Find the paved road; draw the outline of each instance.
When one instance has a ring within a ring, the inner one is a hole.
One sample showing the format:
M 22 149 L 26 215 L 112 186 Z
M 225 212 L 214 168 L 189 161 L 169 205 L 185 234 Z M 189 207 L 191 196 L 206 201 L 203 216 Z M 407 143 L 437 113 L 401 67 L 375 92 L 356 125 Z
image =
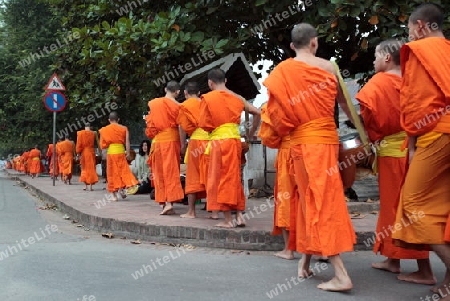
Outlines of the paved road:
M 295 277 L 297 261 L 283 261 L 272 256 L 267 252 L 237 252 L 229 250 L 200 248 L 190 249 L 148 243 L 135 245 L 128 239 L 107 239 L 91 231 L 87 231 L 63 219 L 60 212 L 38 210 L 39 200 L 34 199 L 25 189 L 15 186 L 15 182 L 0 173 L 0 300 L 9 301 L 68 301 L 72 300 L 99 301 L 103 300 L 114 301 L 144 301 L 209 300 L 213 301 L 310 300 L 397 300 L 425 300 L 429 287 L 398 282 L 392 274 L 380 272 L 369 268 L 369 263 L 379 259 L 369 252 L 346 253 L 344 257 L 355 286 L 351 293 L 342 294 L 318 291 L 315 286 L 332 275 L 332 269 L 327 265 L 316 265 L 316 277 L 300 283 Z M 434 255 L 432 259 L 438 277 L 443 277 L 443 269 Z M 404 264 L 405 271 L 413 271 L 416 265 L 410 261 Z

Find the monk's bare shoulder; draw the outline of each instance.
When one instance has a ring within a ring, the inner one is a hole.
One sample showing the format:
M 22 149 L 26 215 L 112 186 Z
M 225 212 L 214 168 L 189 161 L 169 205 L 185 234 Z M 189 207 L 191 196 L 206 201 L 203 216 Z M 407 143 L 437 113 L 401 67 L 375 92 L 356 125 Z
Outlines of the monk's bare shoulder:
M 332 74 L 336 75 L 336 70 L 332 62 L 328 60 L 326 60 L 322 58 L 317 58 L 317 66 L 322 69 Z

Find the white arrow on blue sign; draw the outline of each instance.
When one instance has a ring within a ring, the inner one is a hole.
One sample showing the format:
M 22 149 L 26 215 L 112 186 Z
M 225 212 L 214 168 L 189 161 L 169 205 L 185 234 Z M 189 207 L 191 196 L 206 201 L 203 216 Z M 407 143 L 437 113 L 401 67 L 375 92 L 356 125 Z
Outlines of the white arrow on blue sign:
M 66 103 L 66 99 L 65 95 L 60 92 L 56 91 L 51 91 L 47 93 L 46 93 L 43 99 L 44 104 L 46 108 L 50 111 L 54 112 L 58 112 L 62 111 L 65 107 L 67 102 Z

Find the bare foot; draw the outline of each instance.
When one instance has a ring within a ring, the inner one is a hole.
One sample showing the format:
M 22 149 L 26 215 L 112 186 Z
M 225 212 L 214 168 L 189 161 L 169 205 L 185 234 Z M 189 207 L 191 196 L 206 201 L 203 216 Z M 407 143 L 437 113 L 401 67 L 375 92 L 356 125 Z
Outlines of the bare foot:
M 293 252 L 288 250 L 282 250 L 282 251 L 275 253 L 274 256 L 284 259 L 289 260 L 293 260 L 294 258 Z
M 309 266 L 311 257 L 310 255 L 306 255 L 304 254 L 298 263 L 298 277 L 301 278 L 308 278 L 312 276 L 313 275 L 313 271 L 311 270 Z
M 161 215 L 173 215 L 174 213 L 173 207 L 171 206 L 165 206 L 163 210 L 160 214 Z
M 437 281 L 435 277 L 424 277 L 422 273 L 416 272 L 412 272 L 414 273 L 406 274 L 402 274 L 398 276 L 397 277 L 398 280 L 419 284 L 429 285 L 433 285 L 437 283 Z
M 123 199 L 125 199 L 127 196 L 124 190 L 123 189 L 119 189 L 119 191 L 118 191 L 120 195 L 122 198 Z
M 181 214 L 180 217 L 183 218 L 188 218 L 193 219 L 197 217 L 195 215 L 190 213 L 185 213 L 187 214 Z
M 310 269 L 306 270 L 299 270 L 298 273 L 298 278 L 309 278 L 314 274 L 312 270 Z
M 351 281 L 349 277 L 346 277 L 342 279 L 337 279 L 339 278 L 335 277 L 334 278 L 327 282 L 319 284 L 317 288 L 327 291 L 331 291 L 335 292 L 346 291 L 351 290 L 353 286 Z
M 215 225 L 214 227 L 227 228 L 229 229 L 234 228 L 232 224 L 224 221 L 220 223 Z
M 400 267 L 399 263 L 400 262 L 396 263 L 389 259 L 387 259 L 384 261 L 376 263 L 372 263 L 372 268 L 373 268 L 394 273 L 400 273 Z

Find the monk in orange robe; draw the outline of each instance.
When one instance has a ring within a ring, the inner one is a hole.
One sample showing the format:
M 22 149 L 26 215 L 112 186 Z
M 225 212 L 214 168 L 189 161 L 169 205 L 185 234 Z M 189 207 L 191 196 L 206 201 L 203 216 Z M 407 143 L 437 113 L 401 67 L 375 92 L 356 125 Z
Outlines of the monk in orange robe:
M 85 129 L 77 132 L 77 136 L 76 151 L 77 155 L 80 159 L 81 168 L 81 172 L 79 181 L 85 183 L 85 187 L 83 190 L 87 191 L 89 186 L 89 190 L 93 191 L 92 185 L 98 182 L 98 176 L 96 172 L 96 162 L 95 151 L 94 147 L 96 139 L 96 133 L 90 129 L 90 124 L 85 122 Z
M 446 291 L 450 285 L 450 243 L 444 232 L 449 229 L 450 203 L 450 134 L 450 78 L 447 73 L 450 68 L 450 41 L 446 40 L 442 31 L 444 13 L 441 7 L 430 2 L 417 7 L 410 16 L 408 24 L 410 38 L 414 40 L 401 47 L 401 68 L 403 76 L 400 98 L 401 124 L 408 136 L 409 143 L 410 161 L 401 195 L 396 222 L 404 225 L 400 231 L 395 232 L 392 236 L 399 245 L 420 249 L 433 250 L 443 262 L 446 268 L 446 273 L 442 286 L 435 289 L 445 300 L 450 300 L 450 296 Z
M 65 140 L 59 143 L 59 151 L 61 155 L 61 162 L 62 168 L 61 172 L 63 176 L 63 180 L 65 184 L 67 184 L 71 185 L 73 166 L 75 147 L 74 143 L 70 140 L 68 135 L 66 135 Z
M 32 178 L 37 177 L 38 177 L 41 171 L 41 160 L 40 162 L 41 153 L 36 144 L 35 148 L 31 149 L 29 152 L 30 163 L 29 168 L 29 172 Z
M 200 91 L 197 82 L 187 82 L 184 91 L 186 100 L 180 106 L 180 110 L 177 118 L 177 122 L 185 133 L 190 137 L 185 157 L 185 163 L 187 164 L 185 184 L 185 193 L 188 198 L 188 213 L 180 215 L 183 218 L 196 218 L 195 203 L 197 199 L 206 198 L 206 192 L 205 181 L 207 170 L 207 164 L 203 153 L 209 140 L 209 134 L 198 126 L 198 122 L 200 115 L 200 108 L 201 100 L 199 97 Z
M 26 153 L 27 153 L 26 159 L 27 157 L 26 162 L 26 174 L 30 176 L 31 176 L 30 169 L 31 164 L 32 166 L 32 156 L 31 158 L 30 153 L 33 148 L 29 149 Z
M 29 173 L 28 162 L 29 164 L 29 151 L 24 151 L 21 157 L 22 158 L 21 171 L 28 175 Z
M 436 280 L 432 273 L 428 251 L 420 251 L 404 249 L 395 245 L 392 240 L 392 232 L 394 232 L 396 214 L 400 197 L 400 193 L 406 173 L 407 163 L 406 159 L 407 151 L 401 151 L 401 146 L 406 135 L 400 124 L 400 89 L 402 80 L 400 66 L 400 50 L 402 42 L 394 40 L 386 40 L 376 47 L 374 65 L 376 73 L 356 96 L 361 105 L 361 112 L 370 141 L 376 145 L 380 145 L 377 152 L 378 177 L 380 197 L 380 209 L 376 232 L 376 241 L 373 250 L 377 255 L 378 252 L 387 257 L 386 261 L 371 264 L 373 268 L 380 269 L 396 273 L 400 273 L 400 259 L 417 259 L 419 271 L 406 275 L 399 275 L 397 279 L 424 284 L 435 284 Z
M 227 88 L 225 74 L 223 70 L 216 68 L 208 72 L 208 86 L 212 91 L 202 96 L 200 111 L 199 127 L 210 133 L 210 141 L 205 152 L 209 158 L 208 176 L 207 185 L 207 211 L 223 211 L 225 220 L 215 226 L 225 228 L 232 228 L 236 226 L 244 227 L 245 223 L 242 211 L 245 210 L 245 197 L 241 181 L 241 155 L 242 151 L 241 136 L 239 130 L 241 115 L 244 110 L 245 106 L 248 106 L 248 112 L 254 116 L 253 122 L 253 126 L 250 133 L 252 137 L 260 121 L 260 111 L 241 97 Z M 236 218 L 233 222 L 231 211 L 236 211 Z
M 53 148 L 53 144 L 49 144 L 47 149 L 46 156 L 49 163 L 49 173 L 52 180 L 54 176 L 55 177 L 57 178 L 59 174 L 59 166 L 58 161 L 55 157 L 55 165 L 54 162 L 54 156 L 56 156 L 56 152 L 54 152 Z
M 58 168 L 61 180 L 63 180 L 63 175 L 62 171 L 63 169 L 62 158 L 62 154 L 60 148 L 60 144 L 65 140 L 62 138 L 60 138 L 58 142 L 56 144 L 56 157 L 57 155 L 56 161 L 58 165 L 57 169 Z
M 279 137 L 274 129 L 273 125 L 267 113 L 267 104 L 264 104 L 261 109 L 261 117 L 262 123 L 258 135 L 260 137 L 263 144 L 271 148 L 278 149 L 277 156 L 275 162 L 275 167 L 276 173 L 274 189 L 275 206 L 274 213 L 274 227 L 273 234 L 276 235 L 282 234 L 284 239 L 285 247 L 282 251 L 274 254 L 276 256 L 285 259 L 290 260 L 294 259 L 293 251 L 289 249 L 290 208 L 290 204 L 296 202 L 290 199 L 296 198 L 297 190 L 294 177 L 289 173 L 290 163 L 290 154 L 289 145 L 290 139 L 289 135 L 283 137 Z
M 110 124 L 100 129 L 100 147 L 103 149 L 107 149 L 107 190 L 112 193 L 111 201 L 118 201 L 117 194 L 118 192 L 122 198 L 126 198 L 126 194 L 125 189 L 137 185 L 138 181 L 131 171 L 130 167 L 126 159 L 130 157 L 130 144 L 129 133 L 127 127 L 119 124 L 119 115 L 114 111 L 109 114 L 109 119 Z
M 168 215 L 175 214 L 172 203 L 182 201 L 184 194 L 181 183 L 180 174 L 181 148 L 185 149 L 185 139 L 181 141 L 181 133 L 177 121 L 180 109 L 180 104 L 175 100 L 180 92 L 180 84 L 174 81 L 169 81 L 165 88 L 166 96 L 148 101 L 149 113 L 146 117 L 146 135 L 152 139 L 149 160 L 149 165 L 152 172 L 152 181 L 155 188 L 155 201 L 161 204 L 163 208 L 161 215 Z
M 23 171 L 23 167 L 24 168 L 22 156 L 18 156 L 15 158 L 17 158 L 16 163 L 17 161 L 16 165 L 17 167 L 17 171 Z
M 293 171 L 298 189 L 299 202 L 297 208 L 290 208 L 292 214 L 295 218 L 295 222 L 290 224 L 292 248 L 303 254 L 298 267 L 299 277 L 309 277 L 314 273 L 309 268 L 312 255 L 327 256 L 335 270 L 335 278 L 317 286 L 321 289 L 331 291 L 349 291 L 353 286 L 339 253 L 352 251 L 356 238 L 345 201 L 342 181 L 339 174 L 326 172 L 337 167 L 339 144 L 339 139 L 334 118 L 334 111 L 336 98 L 341 105 L 345 103 L 336 78 L 337 72 L 332 62 L 314 56 L 318 47 L 317 30 L 309 24 L 303 23 L 295 26 L 291 33 L 292 40 L 291 47 L 295 52 L 296 56 L 281 63 L 272 71 L 264 82 L 269 92 L 267 111 L 275 130 L 280 137 L 290 135 L 290 151 Z

